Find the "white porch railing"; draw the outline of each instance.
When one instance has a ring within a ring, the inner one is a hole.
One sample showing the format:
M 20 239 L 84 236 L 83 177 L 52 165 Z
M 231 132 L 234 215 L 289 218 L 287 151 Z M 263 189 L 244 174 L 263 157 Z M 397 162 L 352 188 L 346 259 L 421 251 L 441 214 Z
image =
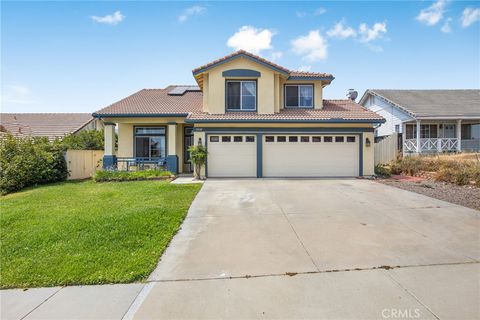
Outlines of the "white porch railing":
M 420 152 L 434 152 L 455 151 L 458 149 L 458 138 L 424 138 L 420 140 Z M 417 152 L 417 139 L 406 139 L 403 144 L 404 152 Z

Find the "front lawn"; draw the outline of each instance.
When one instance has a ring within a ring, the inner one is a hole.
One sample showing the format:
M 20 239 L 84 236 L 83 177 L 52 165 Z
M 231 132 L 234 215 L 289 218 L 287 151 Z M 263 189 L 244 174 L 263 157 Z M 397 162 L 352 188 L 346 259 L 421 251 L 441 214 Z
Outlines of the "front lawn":
M 201 187 L 199 184 L 177 185 L 164 181 L 137 181 L 117 183 L 96 183 L 92 181 L 66 182 L 47 185 L 5 196 L 0 198 L 0 255 L 1 259 L 0 288 L 132 282 L 144 279 L 153 271 L 162 253 L 182 222 L 193 199 Z

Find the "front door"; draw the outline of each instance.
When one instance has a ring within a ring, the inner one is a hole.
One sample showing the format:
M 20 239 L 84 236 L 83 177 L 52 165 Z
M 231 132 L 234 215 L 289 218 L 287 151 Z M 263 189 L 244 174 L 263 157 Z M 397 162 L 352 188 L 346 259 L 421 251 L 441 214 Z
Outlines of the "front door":
M 188 148 L 193 145 L 194 141 L 193 131 L 193 127 L 185 127 L 184 130 L 184 161 L 185 171 L 188 172 L 193 172 L 193 167 L 191 163 L 190 162 L 190 153 L 188 152 Z
M 455 138 L 455 124 L 444 124 L 444 128 L 443 137 L 446 138 Z

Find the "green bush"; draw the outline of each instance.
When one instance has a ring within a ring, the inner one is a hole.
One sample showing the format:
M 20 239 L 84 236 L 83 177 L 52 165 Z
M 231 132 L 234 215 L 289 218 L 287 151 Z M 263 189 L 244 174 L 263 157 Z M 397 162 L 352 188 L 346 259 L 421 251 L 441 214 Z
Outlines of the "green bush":
M 377 164 L 375 167 L 375 174 L 384 177 L 390 177 L 392 173 L 391 170 L 392 169 L 388 166 L 380 164 Z
M 86 130 L 73 134 L 66 135 L 62 140 L 58 141 L 67 149 L 80 150 L 104 150 L 104 130 Z
M 154 170 L 132 171 L 128 171 L 106 170 L 100 170 L 95 173 L 94 177 L 94 181 L 98 182 L 117 181 L 124 181 L 145 180 L 158 179 L 163 177 L 167 178 L 172 176 L 172 172 L 161 170 Z
M 0 193 L 4 194 L 20 190 L 26 187 L 41 184 L 66 180 L 68 174 L 67 167 L 62 147 L 56 143 L 49 142 L 47 138 L 14 138 L 11 134 L 6 134 L 0 140 Z

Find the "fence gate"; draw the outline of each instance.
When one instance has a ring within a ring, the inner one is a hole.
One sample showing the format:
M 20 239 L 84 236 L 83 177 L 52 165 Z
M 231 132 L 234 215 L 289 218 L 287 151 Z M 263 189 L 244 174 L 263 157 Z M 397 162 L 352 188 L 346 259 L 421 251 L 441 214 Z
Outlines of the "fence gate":
M 104 152 L 100 150 L 67 150 L 65 157 L 67 163 L 67 167 L 69 174 L 68 179 L 71 180 L 80 179 L 84 179 L 89 178 L 93 176 L 94 172 L 102 167 L 102 161 Z
M 374 146 L 374 161 L 375 165 L 379 164 L 383 164 L 387 163 L 396 159 L 398 152 L 398 133 L 393 133 L 392 135 L 380 137 L 376 138 Z

